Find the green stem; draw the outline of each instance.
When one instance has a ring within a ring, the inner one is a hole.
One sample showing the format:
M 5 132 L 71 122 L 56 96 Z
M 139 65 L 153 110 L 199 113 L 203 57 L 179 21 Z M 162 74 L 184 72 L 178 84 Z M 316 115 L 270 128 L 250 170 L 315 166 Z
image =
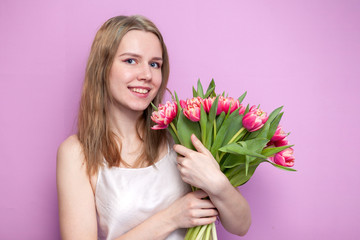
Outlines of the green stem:
M 183 145 L 183 143 L 182 143 L 180 138 L 179 137 L 178 133 L 174 124 L 171 122 L 170 125 L 178 139 L 181 144 Z
M 222 152 L 219 158 L 219 162 L 218 160 L 219 164 L 225 154 L 227 153 L 223 152 Z
M 238 140 L 239 135 L 246 129 L 243 127 L 230 139 L 230 140 L 227 144 L 227 145 L 232 143 Z M 226 153 L 224 152 L 222 152 L 219 158 L 219 161 L 221 161 L 221 160 L 224 156 Z
M 232 143 L 237 140 L 237 138 L 242 132 L 245 128 L 243 126 L 232 138 L 228 143 L 228 144 Z
M 201 228 L 195 240 L 202 240 L 202 238 L 204 234 L 207 227 L 207 225 L 203 225 L 202 227 L 201 225 Z
M 201 228 L 201 226 L 196 226 L 198 227 L 193 227 L 187 230 L 189 231 L 187 233 L 184 240 L 195 240 L 195 239 L 197 236 Z
M 217 130 L 216 126 L 216 122 L 214 118 L 214 124 L 213 122 L 214 128 L 214 133 L 213 142 L 215 142 Z
M 217 240 L 217 233 L 215 223 L 212 223 L 213 227 L 212 225 L 212 240 Z
M 210 234 L 212 230 L 213 226 L 214 225 L 210 224 L 208 225 L 207 226 L 206 231 L 204 237 L 205 240 L 209 240 L 210 238 Z

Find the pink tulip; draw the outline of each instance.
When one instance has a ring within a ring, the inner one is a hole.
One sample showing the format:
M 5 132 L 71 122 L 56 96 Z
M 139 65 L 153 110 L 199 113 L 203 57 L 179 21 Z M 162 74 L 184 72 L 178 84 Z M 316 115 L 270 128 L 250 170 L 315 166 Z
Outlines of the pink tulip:
M 294 166 L 294 162 L 295 158 L 293 155 L 293 150 L 292 148 L 288 148 L 275 154 L 275 156 L 270 158 L 273 162 L 279 165 L 287 167 L 291 167 Z
M 183 112 L 185 116 L 189 119 L 194 122 L 196 122 L 200 120 L 201 110 L 200 106 L 196 104 L 189 104 L 191 105 L 187 105 L 186 108 L 183 108 Z
M 282 129 L 280 125 L 279 125 L 276 130 L 272 138 L 271 139 L 272 142 L 280 141 L 280 140 L 284 139 L 287 135 Z
M 289 145 L 289 143 L 286 137 L 282 139 L 274 142 L 274 144 L 277 148 L 278 147 Z
M 201 105 L 202 105 L 204 101 L 201 97 L 198 97 L 194 98 L 185 100 L 187 101 L 181 100 L 180 99 L 180 104 L 183 109 L 183 112 L 186 117 L 192 121 L 194 121 L 195 122 L 200 120 L 201 110 Z
M 165 105 L 161 104 L 159 104 L 158 111 L 155 111 L 152 113 L 151 120 L 158 124 L 150 128 L 156 130 L 160 129 L 164 129 L 168 127 L 168 126 L 173 120 L 176 117 L 177 113 L 177 106 L 176 102 L 172 102 L 167 101 Z
M 222 111 L 223 112 L 228 113 L 230 107 L 230 113 L 234 112 L 237 109 L 241 106 L 238 100 L 233 99 L 232 97 L 224 98 L 223 96 L 219 96 L 218 104 L 217 109 L 216 115 L 220 115 Z M 208 98 L 203 100 L 203 106 L 206 113 L 209 113 L 213 103 L 215 99 L 215 97 L 211 97 L 213 98 Z
M 201 97 L 197 97 L 195 98 L 185 100 L 187 101 L 181 100 L 180 99 L 180 104 L 182 108 L 186 108 L 187 105 L 194 105 L 194 104 L 199 106 L 200 108 L 200 106 L 203 102 L 204 101 Z
M 230 107 L 230 113 L 231 113 L 237 109 L 240 105 L 239 100 L 235 100 L 231 97 L 225 98 L 222 96 L 220 96 L 219 99 L 217 113 L 220 111 L 219 115 L 222 112 L 228 113 Z
M 206 113 L 209 113 L 212 105 L 215 99 L 215 97 L 211 98 L 208 98 L 203 100 L 203 106 Z
M 244 113 L 246 109 L 246 107 L 241 104 L 240 103 L 239 110 L 239 115 L 245 114 Z
M 244 116 L 242 121 L 243 125 L 249 132 L 253 132 L 258 130 L 264 125 L 268 118 L 267 114 L 263 111 L 261 109 L 257 109 L 256 106 L 252 106 L 250 109 L 250 111 Z

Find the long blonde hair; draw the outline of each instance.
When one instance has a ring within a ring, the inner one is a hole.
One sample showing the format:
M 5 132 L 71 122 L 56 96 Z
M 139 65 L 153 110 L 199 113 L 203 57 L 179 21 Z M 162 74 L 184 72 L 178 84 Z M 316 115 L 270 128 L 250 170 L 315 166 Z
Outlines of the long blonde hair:
M 82 145 L 89 176 L 97 172 L 105 159 L 110 167 L 119 165 L 122 160 L 120 155 L 121 149 L 121 142 L 114 132 L 110 130 L 108 115 L 108 103 L 112 98 L 109 89 L 109 75 L 116 51 L 124 35 L 131 30 L 140 30 L 153 33 L 158 37 L 162 47 L 162 56 L 163 60 L 162 69 L 162 82 L 159 90 L 153 102 L 156 106 L 160 103 L 164 94 L 168 80 L 169 74 L 169 62 L 167 50 L 161 34 L 157 27 L 149 20 L 144 16 L 118 16 L 110 19 L 104 23 L 97 33 L 93 42 L 87 64 L 78 117 L 78 131 L 77 135 L 79 140 Z M 150 104 L 147 109 L 144 110 L 142 118 L 137 121 L 137 134 L 143 143 L 142 153 L 139 157 L 137 163 L 145 159 L 150 166 L 158 158 L 159 148 L 166 140 L 166 133 L 163 129 L 155 131 L 150 129 L 152 123 L 150 117 L 152 113 L 152 108 Z

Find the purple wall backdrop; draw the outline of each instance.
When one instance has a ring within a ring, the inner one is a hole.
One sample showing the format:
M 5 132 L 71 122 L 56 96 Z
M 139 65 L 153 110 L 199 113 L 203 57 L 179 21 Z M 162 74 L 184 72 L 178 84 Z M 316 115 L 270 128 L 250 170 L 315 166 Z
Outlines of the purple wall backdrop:
M 199 77 L 207 84 L 213 76 L 217 82 L 219 90 L 227 90 L 231 96 L 237 97 L 242 91 L 248 90 L 247 103 L 261 104 L 263 109 L 269 111 L 283 104 L 285 112 L 282 124 L 286 131 L 291 131 L 290 142 L 295 143 L 296 173 L 282 171 L 265 164 L 259 167 L 251 181 L 240 188 L 250 204 L 253 216 L 253 224 L 244 239 L 250 240 L 261 239 L 355 239 L 359 234 L 360 211 L 359 174 L 360 163 L 358 154 L 360 129 L 357 121 L 360 116 L 360 67 L 360 2 L 348 0 L 327 0 L 221 1 L 135 1 L 97 1 L 93 0 L 31 1 L 19 1 L 1 0 L 0 5 L 0 149 L 0 239 L 59 239 L 56 187 L 55 178 L 56 152 L 58 145 L 75 130 L 76 115 L 87 56 L 94 34 L 103 22 L 113 16 L 123 14 L 142 14 L 153 20 L 162 31 L 168 46 L 171 62 L 171 76 L 170 89 L 177 89 L 181 97 L 190 97 L 191 87 Z M 219 238 L 232 240 L 240 238 L 227 233 L 219 226 Z

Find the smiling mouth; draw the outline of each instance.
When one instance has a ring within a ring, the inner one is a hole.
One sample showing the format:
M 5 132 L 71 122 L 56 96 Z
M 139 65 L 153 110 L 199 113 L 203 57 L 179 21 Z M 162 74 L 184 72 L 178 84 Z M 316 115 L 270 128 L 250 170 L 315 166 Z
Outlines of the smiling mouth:
M 130 90 L 133 92 L 144 94 L 148 93 L 150 90 L 141 88 L 131 88 Z

